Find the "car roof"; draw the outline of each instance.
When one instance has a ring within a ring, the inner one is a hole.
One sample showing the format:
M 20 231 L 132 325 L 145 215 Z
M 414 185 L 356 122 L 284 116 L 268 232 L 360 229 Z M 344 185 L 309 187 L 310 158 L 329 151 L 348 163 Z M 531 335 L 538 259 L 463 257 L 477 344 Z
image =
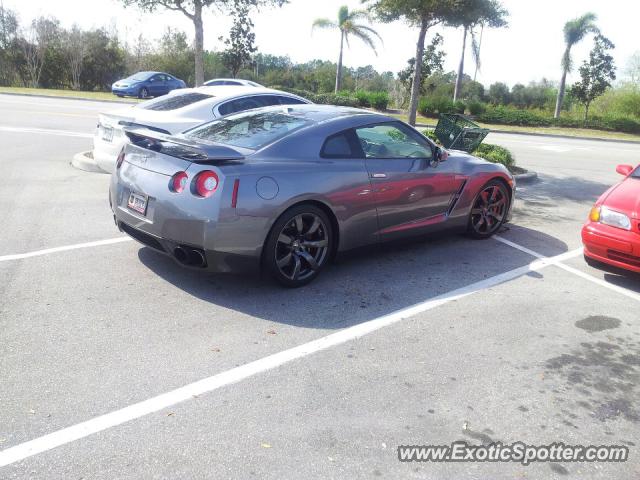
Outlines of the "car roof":
M 264 87 L 242 86 L 201 86 L 201 87 L 181 89 L 172 91 L 169 95 L 183 95 L 195 92 L 210 95 L 215 103 L 235 98 L 252 95 L 269 95 L 267 94 L 282 95 L 301 99 L 309 102 L 309 100 L 294 94 Z
M 223 81 L 236 82 L 253 85 L 261 85 L 251 80 L 234 78 L 214 78 L 204 82 L 205 84 L 211 82 Z M 230 85 L 228 86 L 232 86 L 234 85 Z
M 319 104 L 296 104 L 294 105 L 288 105 L 270 106 L 234 113 L 233 116 L 256 114 L 267 112 L 281 112 L 298 116 L 307 120 L 313 124 L 326 123 L 343 120 L 346 118 L 352 118 L 356 116 L 362 119 L 364 123 L 375 121 L 382 122 L 397 121 L 394 118 L 368 110 L 350 107 Z

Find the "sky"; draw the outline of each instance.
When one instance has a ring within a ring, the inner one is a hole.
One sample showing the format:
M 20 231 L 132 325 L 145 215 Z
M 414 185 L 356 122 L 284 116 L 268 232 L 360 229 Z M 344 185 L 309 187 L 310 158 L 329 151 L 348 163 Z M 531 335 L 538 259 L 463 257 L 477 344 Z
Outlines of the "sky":
M 510 13 L 508 28 L 486 29 L 482 38 L 481 67 L 476 79 L 486 85 L 499 81 L 512 85 L 546 78 L 557 82 L 560 76 L 560 60 L 564 49 L 562 28 L 566 21 L 589 11 L 597 13 L 599 29 L 617 45 L 613 55 L 621 77 L 629 57 L 640 48 L 638 31 L 640 18 L 640 0 L 501 0 Z M 316 58 L 337 62 L 340 35 L 334 31 L 311 31 L 314 19 L 324 17 L 334 20 L 341 5 L 360 9 L 360 0 L 290 0 L 289 4 L 281 8 L 264 8 L 252 15 L 255 25 L 256 43 L 260 52 L 278 55 L 288 55 L 294 62 L 304 62 Z M 193 39 L 193 24 L 180 12 L 159 11 L 151 14 L 142 12 L 134 7 L 124 8 L 120 0 L 0 0 L 6 7 L 16 11 L 23 25 L 40 14 L 56 16 L 66 28 L 75 23 L 85 28 L 105 26 L 117 30 L 121 39 L 132 42 L 141 33 L 149 39 L 158 38 L 167 27 L 182 29 Z M 377 54 L 354 38 L 344 55 L 344 64 L 350 67 L 372 65 L 379 71 L 398 71 L 406 67 L 407 60 L 414 55 L 418 31 L 401 22 L 388 24 L 373 24 L 385 42 L 378 45 Z M 462 31 L 438 26 L 426 33 L 429 40 L 436 32 L 444 35 L 445 70 L 457 70 L 462 43 Z M 205 15 L 205 49 L 222 50 L 218 37 L 227 34 L 231 23 L 229 16 L 210 9 Z M 579 65 L 588 55 L 592 41 L 588 38 L 572 50 L 575 64 Z M 465 72 L 473 76 L 474 67 L 471 55 L 467 52 Z M 569 83 L 577 78 L 577 68 L 569 77 Z

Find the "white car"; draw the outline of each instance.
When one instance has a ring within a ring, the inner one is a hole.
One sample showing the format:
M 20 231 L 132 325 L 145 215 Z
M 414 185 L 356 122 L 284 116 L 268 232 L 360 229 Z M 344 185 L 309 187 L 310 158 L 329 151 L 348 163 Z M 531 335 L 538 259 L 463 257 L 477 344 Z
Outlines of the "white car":
M 179 133 L 216 118 L 236 112 L 267 106 L 304 104 L 313 103 L 299 96 L 267 88 L 229 86 L 218 86 L 176 90 L 167 95 L 99 115 L 99 121 L 94 138 L 93 158 L 101 169 L 111 173 L 114 169 L 117 157 L 128 140 L 122 129 L 128 126 L 142 126 L 167 134 Z
M 208 81 L 203 84 L 203 86 L 243 86 L 260 87 L 264 88 L 263 85 L 257 83 L 249 80 L 240 79 L 224 78 L 217 78 Z

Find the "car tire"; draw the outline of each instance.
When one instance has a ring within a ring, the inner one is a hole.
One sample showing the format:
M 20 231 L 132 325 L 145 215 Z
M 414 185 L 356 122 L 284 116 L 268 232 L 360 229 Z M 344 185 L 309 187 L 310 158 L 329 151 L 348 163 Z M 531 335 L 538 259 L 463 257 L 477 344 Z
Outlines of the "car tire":
M 291 208 L 282 214 L 276 221 L 272 227 L 265 243 L 263 257 L 264 267 L 276 281 L 287 287 L 296 288 L 307 284 L 316 278 L 329 261 L 334 245 L 332 225 L 327 215 L 322 209 L 310 204 L 302 204 Z
M 149 92 L 147 88 L 146 87 L 142 87 L 139 91 L 138 96 L 138 98 L 145 99 L 149 97 Z
M 499 231 L 506 220 L 509 211 L 510 201 L 510 196 L 504 183 L 499 180 L 495 179 L 484 185 L 474 199 L 469 216 L 467 228 L 467 234 L 471 237 L 477 239 L 484 239 L 489 238 Z

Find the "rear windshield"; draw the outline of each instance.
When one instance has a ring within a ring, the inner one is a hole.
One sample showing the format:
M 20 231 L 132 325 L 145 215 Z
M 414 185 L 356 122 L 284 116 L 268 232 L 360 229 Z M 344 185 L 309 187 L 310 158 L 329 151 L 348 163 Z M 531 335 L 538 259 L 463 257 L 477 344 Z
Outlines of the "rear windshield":
M 157 111 L 169 111 L 179 109 L 214 96 L 211 95 L 193 92 L 195 93 L 190 93 L 168 97 L 153 103 L 140 107 L 140 108 Z
M 211 142 L 252 149 L 256 150 L 277 140 L 282 137 L 311 123 L 308 119 L 293 114 L 277 111 L 270 111 L 261 113 L 247 112 L 228 116 L 222 119 L 211 122 L 196 128 L 187 133 L 187 137 L 193 137 Z

